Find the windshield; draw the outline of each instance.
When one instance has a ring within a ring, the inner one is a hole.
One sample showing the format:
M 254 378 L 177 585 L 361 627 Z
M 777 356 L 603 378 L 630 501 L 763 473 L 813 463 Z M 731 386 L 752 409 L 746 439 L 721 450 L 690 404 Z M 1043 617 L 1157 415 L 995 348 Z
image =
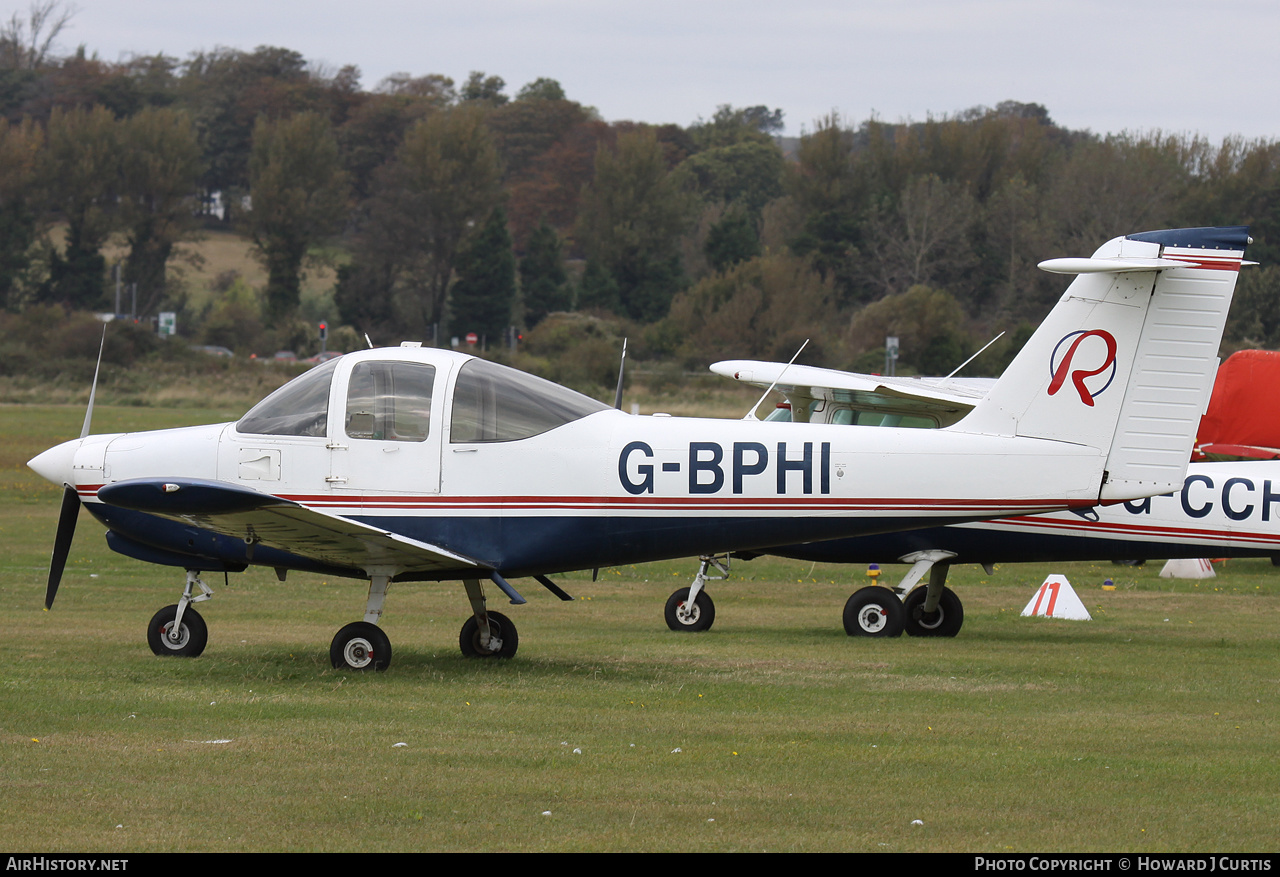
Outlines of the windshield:
M 330 387 L 335 369 L 339 360 L 331 360 L 288 382 L 253 407 L 237 424 L 237 432 L 248 434 L 326 437 Z
M 598 411 L 608 410 L 609 406 L 544 379 L 499 364 L 477 359 L 467 362 L 460 370 L 454 393 L 450 443 L 499 442 L 523 439 L 540 434 Z

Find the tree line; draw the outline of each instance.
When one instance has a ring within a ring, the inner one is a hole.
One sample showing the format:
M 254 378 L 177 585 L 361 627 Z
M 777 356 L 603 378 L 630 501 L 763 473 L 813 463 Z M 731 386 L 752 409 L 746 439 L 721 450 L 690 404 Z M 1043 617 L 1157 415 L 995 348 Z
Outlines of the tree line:
M 416 338 L 443 343 L 451 335 L 473 331 L 495 341 L 516 326 L 533 361 L 627 333 L 639 358 L 676 360 L 690 367 L 725 357 L 787 358 L 808 337 L 804 362 L 878 371 L 886 335 L 899 336 L 906 369 L 946 373 L 1000 329 L 1014 330 L 976 364 L 979 372 L 994 372 L 1061 292 L 1062 282 L 1034 268 L 1045 257 L 1088 254 L 1106 239 L 1129 232 L 1184 225 L 1248 224 L 1255 241 L 1249 256 L 1263 265 L 1243 275 L 1228 337 L 1237 345 L 1280 345 L 1280 143 L 1230 138 L 1216 145 L 1196 136 L 1155 132 L 1101 135 L 1062 128 L 1040 104 L 1008 102 L 914 123 L 817 119 L 798 140 L 783 141 L 780 109 L 722 106 L 690 126 L 606 122 L 546 77 L 509 92 L 501 77 L 475 71 L 461 84 L 444 75 L 395 74 L 365 90 L 356 67 L 327 70 L 284 48 L 218 49 L 181 60 L 160 55 L 107 64 L 81 49 L 61 58 L 51 51 L 48 29 L 60 7 L 49 1 L 0 29 L 0 306 L 11 313 L 38 306 L 110 310 L 114 279 L 103 252 L 109 244 L 122 251 L 121 280 L 138 285 L 140 311 L 177 310 L 195 340 L 259 350 L 310 334 L 299 318 L 302 273 L 318 259 L 337 267 L 332 299 L 339 322 L 387 342 Z M 224 286 L 200 312 L 172 268 L 182 247 L 206 228 L 232 228 L 250 237 L 267 273 L 263 290 Z

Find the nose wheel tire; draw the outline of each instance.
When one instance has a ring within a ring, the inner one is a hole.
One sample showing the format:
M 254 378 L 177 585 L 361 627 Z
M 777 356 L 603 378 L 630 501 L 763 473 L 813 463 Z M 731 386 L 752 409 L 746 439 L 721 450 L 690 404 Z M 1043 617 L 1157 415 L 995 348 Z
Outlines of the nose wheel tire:
M 847 602 L 843 614 L 843 624 L 847 635 L 863 637 L 898 637 L 904 632 L 905 611 L 901 600 L 889 589 L 879 586 L 868 586 L 854 593 Z
M 148 643 L 154 654 L 162 656 L 195 657 L 199 656 L 207 645 L 208 635 L 207 625 L 201 616 L 193 609 L 188 607 L 183 614 L 182 623 L 175 631 L 174 627 L 178 606 L 174 604 L 159 610 L 150 621 L 147 631 Z
M 667 601 L 664 612 L 666 623 L 671 631 L 684 632 L 700 632 L 708 630 L 712 627 L 715 617 L 715 605 L 707 591 L 700 591 L 694 601 L 688 602 L 690 588 L 683 588 L 674 592 Z
M 460 649 L 465 657 L 478 658 L 497 658 L 506 659 L 515 656 L 518 646 L 518 635 L 515 625 L 506 616 L 496 612 L 488 612 L 487 616 L 491 637 L 497 637 L 501 642 L 500 647 L 494 650 L 491 646 L 487 648 L 481 646 L 479 625 L 474 616 L 467 619 L 461 630 L 459 640 Z
M 386 634 L 374 624 L 361 621 L 346 625 L 334 636 L 330 651 L 331 664 L 335 669 L 361 672 L 366 671 L 385 671 L 390 664 L 392 655 L 391 645 Z
M 949 587 L 944 589 L 936 611 L 932 613 L 925 613 L 923 609 L 927 594 L 926 588 L 918 588 L 910 593 L 903 603 L 905 614 L 905 628 L 908 635 L 926 637 L 953 637 L 957 635 L 963 623 L 963 610 L 961 601 Z

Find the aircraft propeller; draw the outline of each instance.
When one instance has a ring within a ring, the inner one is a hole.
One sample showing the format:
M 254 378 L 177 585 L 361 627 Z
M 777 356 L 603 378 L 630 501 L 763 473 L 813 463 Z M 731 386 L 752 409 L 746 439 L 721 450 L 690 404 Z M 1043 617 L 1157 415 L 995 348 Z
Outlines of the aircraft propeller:
M 57 593 L 73 539 L 81 503 L 76 488 L 68 483 L 64 483 L 64 489 L 51 559 L 45 601 L 45 611 L 51 608 Z M 90 432 L 97 383 L 105 342 L 105 323 L 88 404 L 80 438 L 85 439 Z

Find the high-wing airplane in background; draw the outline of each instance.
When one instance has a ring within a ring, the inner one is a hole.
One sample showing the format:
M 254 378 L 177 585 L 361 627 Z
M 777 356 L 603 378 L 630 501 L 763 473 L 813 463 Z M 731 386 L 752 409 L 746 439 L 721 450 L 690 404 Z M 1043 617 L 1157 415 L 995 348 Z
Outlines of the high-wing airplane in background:
M 911 566 L 897 586 L 867 585 L 849 598 L 842 621 L 850 636 L 956 636 L 963 623 L 963 604 L 946 582 L 951 565 L 980 564 L 990 571 L 995 563 L 1094 561 L 1135 561 L 1172 558 L 1267 557 L 1280 564 L 1280 461 L 1192 463 L 1180 490 L 1149 498 L 1083 510 L 1033 515 L 786 546 L 763 552 L 732 552 L 732 558 L 748 560 L 766 553 L 808 561 L 841 564 L 902 563 Z M 666 620 L 672 631 L 708 630 L 715 617 L 715 606 L 705 588 L 706 582 L 726 578 L 730 557 L 705 555 L 692 587 L 676 590 L 667 601 Z M 932 591 L 937 605 L 927 605 Z
M 900 530 L 1141 500 L 1182 487 L 1194 431 L 1211 386 L 1220 337 L 1248 237 L 1244 228 L 1151 231 L 1114 239 L 1089 258 L 1051 260 L 1042 267 L 1078 277 L 1001 378 L 958 422 L 933 430 L 629 416 L 557 385 L 481 359 L 414 345 L 349 354 L 309 371 L 270 395 L 235 423 L 153 432 L 92 436 L 87 434 L 37 455 L 30 467 L 65 490 L 45 602 L 52 606 L 81 503 L 106 527 L 109 546 L 133 558 L 188 570 L 180 601 L 159 611 L 148 626 L 148 642 L 157 654 L 197 656 L 207 643 L 207 627 L 191 605 L 212 596 L 199 572 L 240 570 L 251 564 L 369 580 L 365 619 L 340 629 L 329 650 L 335 668 L 384 669 L 391 659 L 390 641 L 377 625 L 391 581 L 461 580 L 473 610 L 459 637 L 467 655 L 510 657 L 518 644 L 514 624 L 486 607 L 485 580 L 522 604 L 509 579 L 531 576 L 564 600 L 550 573 L 716 552 L 751 551 Z
M 995 563 L 1214 557 L 1269 557 L 1280 563 L 1280 461 L 1193 463 L 1178 490 L 1144 499 L 1077 510 L 792 545 L 761 552 L 734 552 L 733 557 L 746 560 L 763 553 L 827 563 L 906 563 L 912 566 L 893 593 L 880 585 L 860 589 L 847 602 L 843 622 L 850 636 L 955 636 L 963 623 L 963 607 L 958 597 L 945 584 L 950 565 L 975 562 L 989 568 Z M 715 363 L 710 369 L 733 380 L 781 392 L 787 399 L 770 417 L 774 419 L 849 425 L 937 428 L 960 422 L 994 386 L 995 380 L 877 376 L 769 362 L 740 360 Z M 667 623 L 672 630 L 697 631 L 709 629 L 715 618 L 714 604 L 704 588 L 706 582 L 726 578 L 729 556 L 705 556 L 692 586 L 672 593 L 666 608 Z M 1259 352 L 1252 359 L 1276 356 Z

